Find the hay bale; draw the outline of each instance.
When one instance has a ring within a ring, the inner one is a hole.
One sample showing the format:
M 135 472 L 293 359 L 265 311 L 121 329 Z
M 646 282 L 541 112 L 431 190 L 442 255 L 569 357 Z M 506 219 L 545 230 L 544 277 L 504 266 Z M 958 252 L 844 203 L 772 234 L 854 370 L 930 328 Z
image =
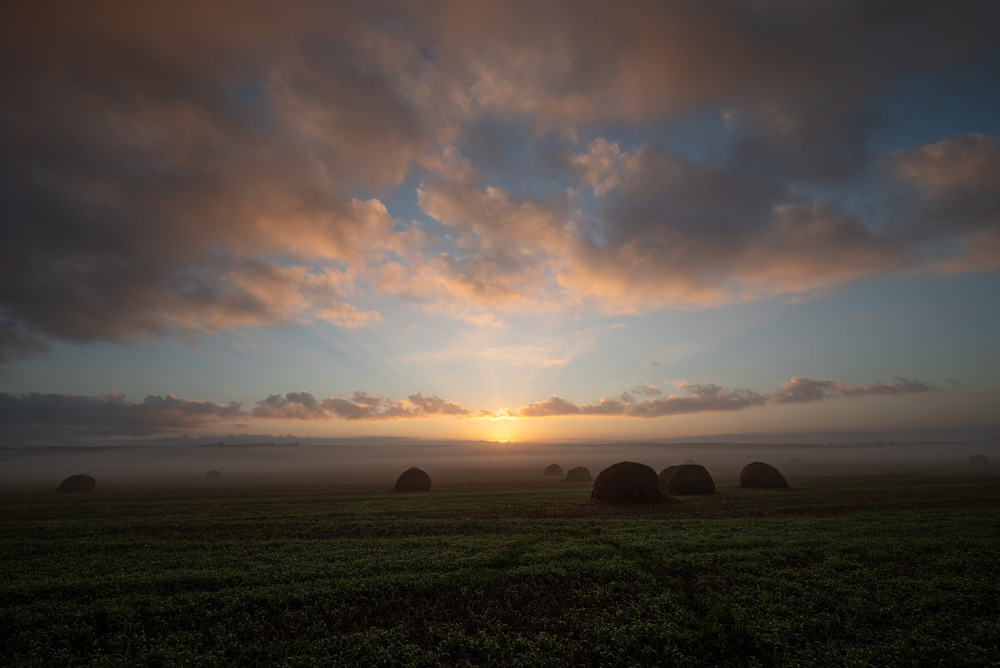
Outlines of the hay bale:
M 640 463 L 625 461 L 615 464 L 601 471 L 594 482 L 591 498 L 611 504 L 638 503 L 655 503 L 665 501 L 665 495 L 660 491 L 659 480 L 655 471 L 650 467 Z
M 428 474 L 419 468 L 413 467 L 401 473 L 395 484 L 394 490 L 400 492 L 414 492 L 429 491 L 431 486 L 431 480 Z
M 665 482 L 662 472 L 660 478 L 660 485 L 662 490 L 669 494 L 684 495 L 714 494 L 716 490 L 714 481 L 704 466 L 696 464 L 686 464 L 673 467 Z
M 82 492 L 93 491 L 96 486 L 96 481 L 92 476 L 84 474 L 76 474 L 65 478 L 56 490 L 60 492 Z
M 744 467 L 739 476 L 739 482 L 741 486 L 749 488 L 788 488 L 789 486 L 783 475 L 774 467 L 763 462 L 755 461 Z
M 575 482 L 589 482 L 592 480 L 592 476 L 587 468 L 580 466 L 568 470 L 566 476 L 566 481 Z
M 658 477 L 661 491 L 666 489 L 666 485 L 670 477 L 673 473 L 678 467 L 677 465 L 672 465 L 662 470 Z
M 802 460 L 798 458 L 792 458 L 789 460 L 789 464 L 797 466 L 803 464 Z
M 221 472 L 213 469 L 214 470 L 209 470 L 206 474 L 205 478 L 216 479 L 221 478 L 222 476 Z
M 552 464 L 544 468 L 543 475 L 547 476 L 556 477 L 562 477 L 563 471 L 561 467 L 557 464 Z
M 968 461 L 970 464 L 981 465 L 989 464 L 989 459 L 985 455 L 977 454 L 969 457 Z

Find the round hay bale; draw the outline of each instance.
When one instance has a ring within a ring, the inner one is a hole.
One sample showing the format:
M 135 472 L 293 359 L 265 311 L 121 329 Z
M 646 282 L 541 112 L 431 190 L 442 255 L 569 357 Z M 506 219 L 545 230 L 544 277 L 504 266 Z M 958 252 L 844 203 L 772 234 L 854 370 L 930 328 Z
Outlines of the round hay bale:
M 543 475 L 547 476 L 558 477 L 562 477 L 563 471 L 561 467 L 557 464 L 552 464 L 544 468 Z
M 803 464 L 802 460 L 798 458 L 792 458 L 789 460 L 789 464 L 797 466 Z
M 693 460 L 693 459 L 689 459 L 685 461 L 684 464 L 689 465 L 697 463 Z
M 659 480 L 655 471 L 650 467 L 640 463 L 625 461 L 615 464 L 601 471 L 594 482 L 591 498 L 611 504 L 640 503 L 655 503 L 664 501 L 665 497 L 659 487 Z
M 213 469 L 208 471 L 205 476 L 206 478 L 217 479 L 222 477 L 221 472 Z
M 592 481 L 592 477 L 588 469 L 585 467 L 580 466 L 568 470 L 566 476 L 566 481 L 575 482 L 588 482 Z
M 774 467 L 763 462 L 755 461 L 744 467 L 739 476 L 739 482 L 741 486 L 749 488 L 788 488 L 789 486 L 783 475 Z
M 395 484 L 394 490 L 400 492 L 416 492 L 429 491 L 431 486 L 431 480 L 428 474 L 419 468 L 413 467 L 401 473 Z
M 989 459 L 985 455 L 977 454 L 969 457 L 968 463 L 978 465 L 982 465 L 989 464 Z
M 76 474 L 65 478 L 56 490 L 60 492 L 82 492 L 93 491 L 96 486 L 96 481 L 92 476 L 84 474 Z
M 658 477 L 661 491 L 666 489 L 666 485 L 670 477 L 673 473 L 678 467 L 677 465 L 672 465 L 662 470 Z
M 687 495 L 714 494 L 716 490 L 714 481 L 704 466 L 696 464 L 684 464 L 673 468 L 664 485 L 662 474 L 660 480 L 661 489 L 670 495 Z

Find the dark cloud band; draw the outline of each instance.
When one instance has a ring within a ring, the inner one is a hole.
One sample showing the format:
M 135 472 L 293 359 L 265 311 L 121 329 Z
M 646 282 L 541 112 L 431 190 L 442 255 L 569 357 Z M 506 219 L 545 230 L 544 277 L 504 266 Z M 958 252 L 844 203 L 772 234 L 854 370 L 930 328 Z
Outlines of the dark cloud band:
M 119 392 L 109 392 L 99 397 L 35 393 L 15 395 L 0 392 L 0 435 L 9 441 L 69 438 L 76 439 L 110 438 L 116 436 L 150 436 L 158 433 L 217 428 L 250 419 L 296 421 L 386 421 L 435 418 L 463 418 L 585 416 L 652 418 L 708 412 L 734 412 L 774 404 L 803 403 L 833 399 L 916 394 L 939 391 L 932 383 L 911 379 L 853 385 L 829 379 L 794 378 L 769 395 L 745 389 L 728 390 L 714 384 L 683 385 L 684 395 L 665 396 L 657 387 L 647 384 L 619 394 L 617 398 L 605 397 L 595 404 L 577 404 L 556 396 L 518 408 L 495 411 L 469 408 L 437 397 L 415 393 L 400 401 L 359 391 L 349 396 L 318 399 L 306 391 L 270 395 L 247 410 L 235 401 L 227 404 L 187 400 L 171 395 L 150 395 L 138 402 L 130 402 Z M 636 395 L 651 397 L 637 401 Z

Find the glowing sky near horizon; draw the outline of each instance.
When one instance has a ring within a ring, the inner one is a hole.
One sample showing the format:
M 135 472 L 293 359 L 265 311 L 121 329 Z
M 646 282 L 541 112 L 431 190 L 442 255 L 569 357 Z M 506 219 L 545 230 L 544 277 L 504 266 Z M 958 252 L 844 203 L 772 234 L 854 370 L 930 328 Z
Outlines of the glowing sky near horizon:
M 172 2 L 4 3 L 0 21 L 0 439 L 7 444 L 183 434 L 377 435 L 502 440 L 599 438 L 640 439 L 745 432 L 946 428 L 997 424 L 1000 389 L 1000 7 L 993 2 L 768 2 Z

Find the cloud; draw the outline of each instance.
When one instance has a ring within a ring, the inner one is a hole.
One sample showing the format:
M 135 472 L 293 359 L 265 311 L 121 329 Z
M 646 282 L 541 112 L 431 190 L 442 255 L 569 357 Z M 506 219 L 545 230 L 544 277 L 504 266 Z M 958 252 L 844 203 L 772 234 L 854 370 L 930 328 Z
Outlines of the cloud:
M 926 199 L 935 206 L 945 208 L 950 214 L 963 213 L 962 219 L 977 223 L 984 213 L 989 219 L 996 214 L 996 200 L 988 198 L 967 202 L 969 194 L 993 193 L 1000 184 L 1000 139 L 975 133 L 947 137 L 936 143 L 897 150 L 887 158 L 890 169 L 916 185 Z M 957 212 L 950 208 L 960 201 L 966 206 Z
M 383 321 L 381 314 L 374 310 L 362 311 L 347 303 L 335 303 L 324 309 L 317 315 L 318 319 L 349 329 L 359 329 L 369 326 L 374 323 Z
M 226 404 L 182 399 L 172 394 L 147 396 L 139 402 L 129 402 L 121 392 L 109 391 L 98 397 L 77 395 L 32 393 L 24 394 L 0 393 L 0 435 L 9 442 L 50 441 L 59 443 L 69 440 L 110 438 L 118 436 L 149 436 L 165 432 L 217 429 L 218 425 L 247 427 L 246 418 L 314 421 L 347 420 L 376 421 L 441 417 L 491 417 L 493 413 L 483 410 L 472 410 L 433 395 L 429 397 L 417 392 L 399 401 L 358 391 L 346 398 L 336 396 L 318 400 L 307 391 L 268 396 L 246 411 L 238 401 Z
M 893 153 L 885 162 L 888 174 L 912 188 L 899 229 L 857 215 L 815 194 L 818 187 L 865 172 L 874 161 L 869 140 L 881 121 L 872 100 L 921 69 L 973 63 L 992 47 L 1000 11 L 995 3 L 823 3 L 807 12 L 782 2 L 678 3 L 481 2 L 245 3 L 223 0 L 208 8 L 189 0 L 153 7 L 98 0 L 54 12 L 26 2 L 2 11 L 0 69 L 5 91 L 0 111 L 0 214 L 6 234 L 0 248 L 0 353 L 2 360 L 43 351 L 49 341 L 135 341 L 318 320 L 349 329 L 377 325 L 384 316 L 371 305 L 384 295 L 419 302 L 431 310 L 488 327 L 500 324 L 502 314 L 595 306 L 613 312 L 712 305 L 827 290 L 863 276 L 904 269 L 967 271 L 1000 267 L 1000 234 L 996 227 L 997 139 L 969 134 Z M 514 125 L 527 153 L 558 144 L 562 167 L 502 184 L 483 175 L 467 149 L 490 144 L 491 122 Z M 612 138 L 602 125 L 657 129 L 698 112 L 713 116 L 719 137 L 698 157 Z M 428 223 L 398 221 L 389 209 L 400 193 L 415 195 Z
M 552 396 L 549 400 L 530 403 L 508 413 L 514 417 L 536 417 L 553 416 L 576 415 L 584 414 L 585 406 L 579 406 L 557 396 Z
M 424 18 L 434 36 L 441 77 L 440 103 L 465 115 L 500 114 L 533 118 L 541 128 L 575 129 L 604 123 L 623 124 L 681 118 L 694 110 L 721 109 L 740 120 L 731 149 L 738 157 L 766 169 L 797 177 L 846 178 L 868 157 L 867 142 L 881 120 L 866 101 L 893 81 L 930 65 L 971 59 L 991 48 L 999 10 L 987 0 L 946 7 L 937 3 L 813 3 L 807 12 L 791 3 L 770 2 L 688 3 L 637 2 L 623 3 L 527 2 L 471 3 L 456 1 L 443 3 Z
M 349 420 L 394 420 L 446 416 L 461 417 L 482 416 L 488 414 L 483 411 L 474 411 L 435 396 L 427 397 L 418 392 L 399 401 L 379 396 L 375 396 L 359 391 L 347 398 L 335 397 L 319 400 L 307 392 L 294 392 L 283 395 L 270 395 L 253 406 L 250 414 L 256 418 L 324 421 L 339 418 Z
M 417 191 L 418 203 L 422 211 L 455 232 L 455 247 L 434 255 L 409 258 L 411 273 L 424 288 L 417 292 L 421 298 L 470 305 L 485 310 L 537 310 L 546 306 L 550 295 L 546 290 L 553 285 L 552 258 L 562 249 L 572 212 L 571 204 L 564 195 L 558 194 L 536 201 L 520 199 L 501 188 L 480 186 L 476 181 L 450 181 L 436 180 L 423 184 Z M 397 285 L 384 282 L 384 289 L 395 290 Z
M 354 198 L 352 188 L 398 184 L 427 143 L 421 114 L 402 82 L 408 55 L 374 25 L 339 5 L 282 10 L 276 6 L 199 8 L 194 22 L 187 2 L 165 11 L 100 1 L 85 9 L 67 7 L 55 14 L 24 6 L 4 13 L 2 72 L 6 90 L 0 116 L 0 211 L 8 234 L 0 248 L 0 315 L 37 339 L 130 340 L 271 325 L 313 313 L 338 326 L 355 327 L 378 320 L 347 288 L 325 310 L 286 274 L 283 287 L 259 270 L 251 278 L 247 265 L 270 266 L 273 275 L 297 263 L 299 271 L 321 274 L 330 266 L 353 272 L 392 249 L 394 222 L 378 198 Z M 16 353 L 36 350 L 24 337 L 3 336 L 0 344 Z
M 658 396 L 662 395 L 662 390 L 651 383 L 645 383 L 644 385 L 638 386 L 626 391 L 620 392 L 618 396 L 623 402 L 634 402 L 637 395 L 644 396 Z
M 610 312 L 629 313 L 663 307 L 700 307 L 827 290 L 858 278 L 899 269 L 907 264 L 907 249 L 848 212 L 727 165 L 672 155 L 652 144 L 621 153 L 607 141 L 569 160 L 568 169 L 601 194 L 586 213 L 574 198 L 563 193 L 528 199 L 469 180 L 427 183 L 419 189 L 421 206 L 427 214 L 456 232 L 456 247 L 430 261 L 410 259 L 418 277 L 429 285 L 418 293 L 425 299 L 466 303 L 481 309 L 535 311 L 593 305 Z M 599 164 L 592 164 L 595 151 L 601 153 Z
M 236 419 L 244 415 L 239 403 L 220 404 L 182 399 L 172 394 L 163 395 L 150 395 L 138 402 L 128 402 L 120 392 L 109 392 L 99 397 L 34 393 L 14 395 L 0 392 L 0 432 L 11 438 L 36 437 L 43 434 L 56 436 L 61 434 L 76 437 L 105 437 L 119 435 L 141 436 L 166 431 L 173 431 L 199 428 L 212 423 Z
M 637 391 L 621 392 L 618 399 L 603 397 L 598 404 L 577 404 L 556 396 L 544 401 L 527 404 L 519 408 L 500 412 L 513 417 L 539 417 L 577 415 L 594 415 L 651 418 L 707 412 L 731 412 L 773 404 L 805 403 L 837 398 L 856 398 L 864 396 L 902 395 L 938 391 L 932 384 L 912 379 L 897 379 L 893 383 L 878 382 L 861 385 L 851 385 L 830 379 L 816 380 L 805 378 L 793 378 L 788 382 L 782 383 L 777 391 L 767 394 L 744 389 L 728 390 L 714 384 L 694 384 L 680 383 L 679 387 L 686 392 L 686 396 L 675 394 L 660 398 L 661 390 L 650 384 L 641 387 L 642 393 L 657 397 L 640 401 L 636 399 Z
M 769 399 L 769 403 L 779 404 L 794 403 L 803 403 L 841 397 L 853 398 L 871 395 L 896 395 L 922 393 L 939 390 L 932 384 L 913 379 L 897 378 L 895 382 L 887 383 L 880 381 L 863 385 L 851 385 L 830 379 L 816 380 L 805 378 L 793 378 L 789 381 L 781 384 L 780 389 L 773 393 Z
M 566 193 L 522 197 L 472 180 L 438 181 L 420 187 L 420 203 L 426 213 L 456 232 L 457 246 L 416 272 L 438 288 L 423 292 L 427 299 L 466 303 L 480 309 L 536 311 L 593 304 L 609 312 L 634 313 L 662 307 L 706 307 L 785 295 L 797 298 L 819 295 L 863 277 L 907 270 L 947 272 L 992 269 L 1000 265 L 1000 229 L 995 224 L 1000 208 L 993 192 L 1000 192 L 1000 150 L 996 138 L 971 136 L 946 139 L 934 146 L 898 151 L 885 160 L 891 177 L 916 186 L 916 194 L 905 194 L 896 202 L 910 213 L 902 218 L 867 219 L 839 205 L 731 164 L 683 157 L 650 143 L 624 152 L 607 139 L 594 140 L 584 152 L 566 157 L 564 167 L 596 196 L 587 208 Z
M 24 323 L 11 318 L 5 318 L 0 315 L 0 364 L 13 359 L 17 359 L 46 351 L 49 347 L 46 341 Z
M 933 384 L 913 379 L 898 378 L 894 381 L 852 385 L 829 379 L 793 378 L 770 395 L 746 389 L 727 389 L 715 384 L 674 383 L 684 393 L 665 396 L 659 387 L 648 383 L 591 404 L 578 404 L 557 396 L 513 409 L 489 410 L 468 408 L 455 402 L 417 392 L 399 400 L 358 391 L 347 397 L 332 396 L 321 400 L 306 391 L 269 395 L 246 410 L 238 401 L 226 404 L 182 399 L 174 395 L 149 395 L 138 402 L 131 402 L 119 391 L 108 391 L 97 397 L 77 395 L 32 393 L 15 395 L 0 392 L 0 435 L 11 442 L 52 441 L 110 438 L 118 436 L 149 436 L 160 433 L 217 428 L 219 424 L 248 426 L 247 419 L 325 422 L 336 420 L 361 421 L 387 421 L 434 418 L 459 418 L 589 416 L 652 418 L 708 412 L 734 412 L 771 404 L 791 404 L 870 396 L 895 396 L 939 391 Z
M 891 175 L 916 190 L 916 195 L 906 200 L 912 211 L 911 215 L 895 224 L 892 231 L 897 235 L 921 239 L 925 257 L 925 264 L 931 269 L 943 272 L 991 271 L 1000 268 L 1000 162 L 1000 138 L 972 133 L 947 137 L 936 143 L 898 150 L 886 157 L 884 164 Z M 948 249 L 949 245 L 958 245 L 958 251 Z
M 600 196 L 606 194 L 608 190 L 620 184 L 621 177 L 619 173 L 622 154 L 621 150 L 616 142 L 611 142 L 601 136 L 591 142 L 586 152 L 571 157 L 570 166 L 580 179 L 593 188 L 594 194 Z
M 671 395 L 667 397 L 637 401 L 627 392 L 618 399 L 603 397 L 599 403 L 578 405 L 555 396 L 546 401 L 531 403 L 508 412 L 513 417 L 535 417 L 569 415 L 600 415 L 650 418 L 713 411 L 734 411 L 762 405 L 767 402 L 767 396 L 746 390 L 726 390 L 714 384 L 687 386 L 688 396 Z

